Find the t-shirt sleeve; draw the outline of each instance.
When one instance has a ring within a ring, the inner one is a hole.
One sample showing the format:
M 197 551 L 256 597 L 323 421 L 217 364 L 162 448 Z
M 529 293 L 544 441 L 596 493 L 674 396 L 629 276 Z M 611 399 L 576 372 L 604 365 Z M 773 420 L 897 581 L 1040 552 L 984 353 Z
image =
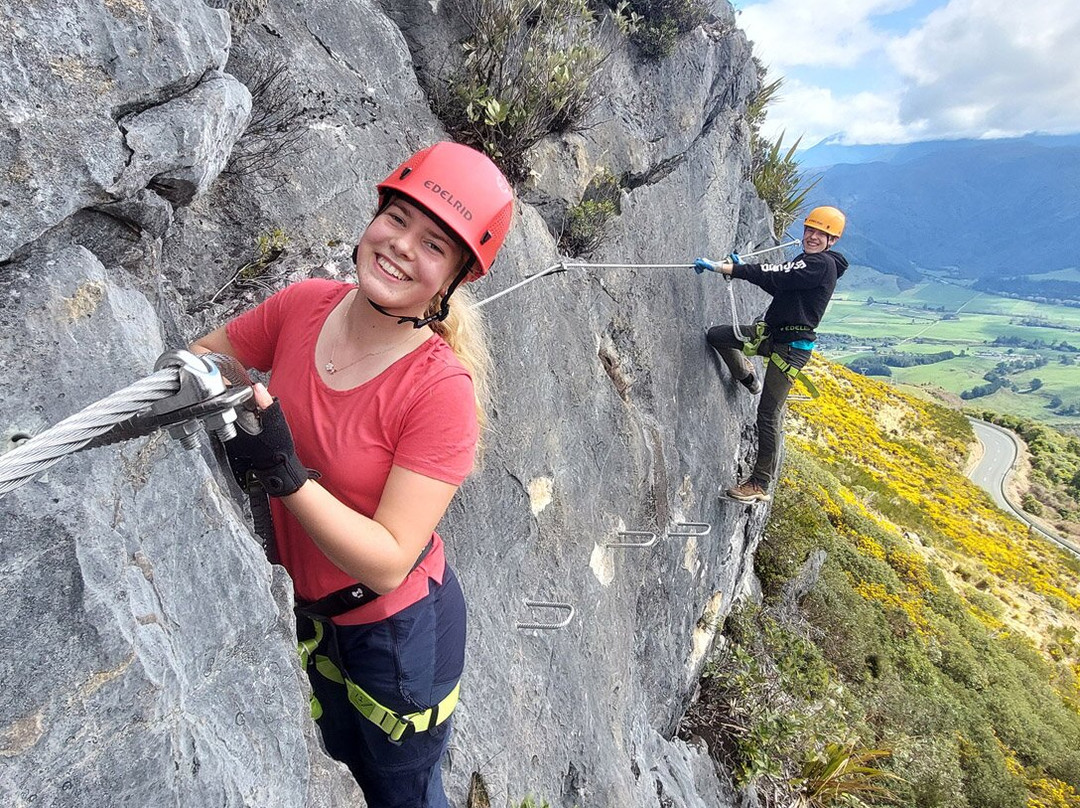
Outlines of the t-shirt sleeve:
M 247 367 L 266 372 L 271 369 L 278 339 L 290 301 L 300 283 L 279 291 L 257 306 L 244 312 L 226 324 L 226 332 L 237 358 Z
M 444 377 L 424 386 L 405 414 L 401 435 L 395 451 L 393 464 L 418 473 L 454 485 L 460 485 L 473 469 L 479 431 L 476 414 L 474 388 L 471 379 L 463 370 Z

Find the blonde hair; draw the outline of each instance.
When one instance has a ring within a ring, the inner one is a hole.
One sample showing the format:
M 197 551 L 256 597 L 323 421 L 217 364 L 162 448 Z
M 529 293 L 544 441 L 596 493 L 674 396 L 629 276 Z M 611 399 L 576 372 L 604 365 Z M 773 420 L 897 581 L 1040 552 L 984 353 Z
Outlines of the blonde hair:
M 475 298 L 463 285 L 454 292 L 448 315 L 445 320 L 431 322 L 431 329 L 446 341 L 470 374 L 473 382 L 477 417 L 482 443 L 492 399 L 493 377 L 493 362 L 487 341 L 486 328 L 480 310 L 474 306 Z M 429 316 L 437 312 L 442 299 L 441 293 L 430 303 L 425 316 Z

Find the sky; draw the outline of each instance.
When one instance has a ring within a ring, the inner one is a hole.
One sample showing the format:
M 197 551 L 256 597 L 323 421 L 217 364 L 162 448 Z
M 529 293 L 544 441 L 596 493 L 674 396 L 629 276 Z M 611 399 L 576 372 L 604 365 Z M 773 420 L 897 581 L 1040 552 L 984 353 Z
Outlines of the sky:
M 770 106 L 763 133 L 773 140 L 783 131 L 785 146 L 801 136 L 803 149 L 829 137 L 842 144 L 905 143 L 936 139 L 1013 137 L 1033 132 L 1068 134 L 1080 132 L 1080 2 L 1076 0 L 733 0 L 737 24 L 753 42 L 754 54 L 769 68 L 768 79 L 784 77 L 779 96 Z

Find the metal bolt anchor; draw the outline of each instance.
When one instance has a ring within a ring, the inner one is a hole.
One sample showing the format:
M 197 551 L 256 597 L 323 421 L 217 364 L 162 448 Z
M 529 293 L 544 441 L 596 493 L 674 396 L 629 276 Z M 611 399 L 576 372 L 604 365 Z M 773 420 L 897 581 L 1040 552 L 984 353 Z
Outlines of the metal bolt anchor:
M 534 609 L 546 609 L 565 613 L 565 617 L 559 622 L 520 621 L 516 624 L 518 629 L 531 629 L 554 630 L 563 628 L 568 625 L 574 616 L 575 610 L 571 604 L 524 599 L 524 603 L 526 607 Z
M 658 535 L 652 531 L 630 530 L 623 530 L 618 532 L 618 536 L 625 540 L 617 540 L 605 543 L 604 547 L 619 548 L 645 548 L 653 546 L 658 540 Z M 634 540 L 634 537 L 649 537 L 644 541 Z

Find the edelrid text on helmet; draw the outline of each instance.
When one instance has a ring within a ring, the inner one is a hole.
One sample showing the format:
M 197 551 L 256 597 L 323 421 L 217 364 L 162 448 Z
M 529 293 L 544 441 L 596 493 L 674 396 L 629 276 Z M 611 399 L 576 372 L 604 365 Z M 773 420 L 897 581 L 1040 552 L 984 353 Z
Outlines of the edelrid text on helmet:
M 838 238 L 842 235 L 846 221 L 844 214 L 837 208 L 830 206 L 820 206 L 811 210 L 804 221 L 804 225 L 821 231 Z
M 443 188 L 439 183 L 433 180 L 426 180 L 424 183 L 424 188 L 438 195 L 450 204 L 452 208 L 460 213 L 468 222 L 474 218 L 472 212 L 466 207 L 464 203 L 454 197 L 453 193 L 447 189 Z
M 478 279 L 488 271 L 510 228 L 513 212 L 513 194 L 508 181 L 496 165 L 483 153 L 464 145 L 451 142 L 439 142 L 412 155 L 378 185 L 381 208 L 390 193 L 400 194 L 419 204 L 460 239 L 474 258 L 468 279 Z

